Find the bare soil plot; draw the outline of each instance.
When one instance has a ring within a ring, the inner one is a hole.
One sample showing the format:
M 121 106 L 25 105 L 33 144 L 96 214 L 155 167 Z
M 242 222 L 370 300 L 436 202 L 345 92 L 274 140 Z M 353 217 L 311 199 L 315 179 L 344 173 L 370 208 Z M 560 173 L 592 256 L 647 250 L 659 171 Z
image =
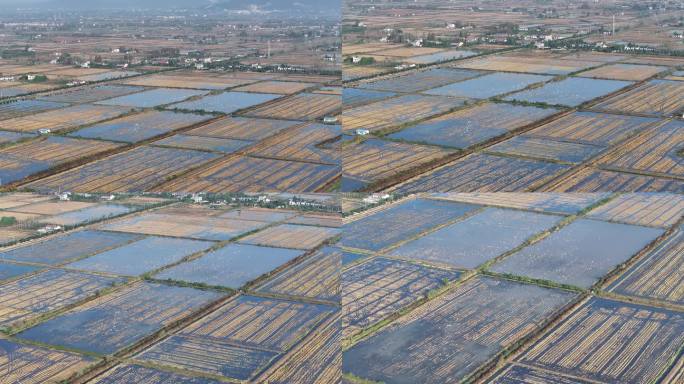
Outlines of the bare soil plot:
M 36 346 L 20 344 L 9 340 L 0 339 L 0 369 L 3 373 L 3 380 L 8 383 L 37 384 L 52 381 L 56 382 L 68 379 L 95 362 L 95 359 L 70 352 L 54 350 Z
M 354 106 L 363 105 L 372 102 L 383 100 L 398 95 L 395 92 L 379 91 L 357 88 L 345 87 L 342 93 L 343 108 L 349 108 Z
M 287 130 L 263 140 L 259 143 L 248 149 L 245 153 L 255 156 L 288 160 L 305 161 L 336 165 L 340 165 L 340 158 L 336 151 L 332 151 L 322 148 L 322 144 L 330 141 L 341 135 L 341 126 L 315 123 L 311 123 L 291 128 Z
M 252 141 L 261 140 L 278 132 L 301 123 L 302 122 L 271 119 L 265 119 L 238 117 L 223 117 L 210 123 L 186 132 L 184 134 L 201 136 Z
M 684 251 L 684 232 L 681 226 L 671 235 L 664 240 L 646 256 L 628 270 L 608 287 L 609 291 L 628 296 L 639 297 L 648 300 L 657 300 L 680 305 L 684 304 L 684 279 L 681 272 L 684 268 L 684 260 L 681 256 Z
M 268 94 L 264 93 L 257 93 L 237 92 L 232 91 L 223 93 L 208 95 L 198 99 L 183 102 L 171 105 L 167 108 L 196 111 L 215 112 L 227 114 L 273 100 L 280 97 L 279 95 Z
M 603 64 L 598 61 L 576 60 L 568 60 L 560 58 L 534 57 L 516 57 L 514 55 L 491 55 L 480 58 L 475 58 L 459 62 L 455 66 L 461 68 L 480 70 L 500 71 L 507 72 L 522 72 L 539 74 L 564 75 Z
M 69 134 L 71 136 L 133 143 L 141 141 L 173 131 L 182 128 L 197 124 L 208 120 L 212 117 L 186 113 L 177 113 L 169 111 L 148 111 L 140 114 L 131 115 L 109 121 L 84 128 Z
M 458 222 L 442 228 L 425 236 L 409 242 L 393 250 L 390 254 L 399 257 L 422 260 L 434 263 L 462 268 L 474 268 L 520 245 L 526 240 L 534 235 L 549 229 L 559 222 L 563 217 L 551 215 L 494 208 L 488 208 L 483 211 Z
M 556 372 L 540 369 L 533 367 L 514 364 L 508 364 L 500 371 L 488 382 L 492 384 L 532 384 L 536 383 L 559 384 L 591 384 L 596 382 L 578 379 L 577 377 L 569 377 Z
M 96 205 L 96 203 L 75 201 L 60 201 L 54 200 L 42 201 L 38 200 L 37 202 L 23 205 L 21 206 L 8 208 L 14 212 L 44 215 L 58 215 L 70 212 L 92 207 Z
M 459 148 L 466 148 L 504 134 L 508 132 L 528 125 L 557 113 L 557 109 L 490 103 L 475 106 L 458 110 L 439 117 L 422 122 L 387 136 L 391 138 Z
M 568 163 L 580 163 L 598 155 L 606 149 L 605 147 L 587 144 L 577 143 L 525 136 L 516 136 L 493 146 L 487 148 L 487 152 L 532 158 L 549 161 Z
M 374 90 L 394 92 L 402 92 L 406 93 L 417 92 L 472 78 L 482 74 L 482 72 L 448 68 L 439 68 L 428 70 L 408 73 L 363 83 L 358 85 L 359 88 Z
M 245 208 L 237 208 L 221 214 L 217 217 L 224 218 L 259 221 L 272 223 L 289 219 L 296 216 L 297 212 L 288 210 L 252 207 Z
M 435 290 L 460 277 L 460 272 L 431 268 L 408 262 L 378 257 L 352 267 L 342 273 L 343 335 L 351 335 L 397 312 L 401 309 L 418 300 L 425 297 L 430 291 Z
M 342 226 L 342 219 L 339 215 L 335 214 L 326 214 L 306 213 L 287 220 L 287 222 L 293 224 L 312 225 L 328 227 L 334 227 L 336 228 Z
M 476 209 L 477 206 L 451 202 L 425 199 L 412 199 L 384 209 L 372 215 L 366 216 L 344 225 L 340 245 L 353 248 L 377 251 L 386 248 L 403 240 L 407 240 L 433 228 L 450 222 Z
M 548 332 L 544 338 L 531 348 L 518 360 L 525 364 L 590 380 L 596 380 L 610 383 L 619 382 L 650 382 L 656 380 L 664 369 L 668 367 L 684 339 L 684 316 L 677 312 L 593 297 L 563 321 Z
M 260 285 L 257 291 L 262 292 L 276 293 L 294 296 L 307 297 L 340 302 L 340 270 L 342 266 L 342 254 L 334 248 L 324 247 L 300 263 L 287 269 Z
M 66 103 L 90 103 L 116 97 L 143 91 L 144 87 L 140 87 L 112 84 L 101 85 L 86 87 L 78 87 L 56 92 L 46 95 L 41 95 L 36 99 L 39 100 Z
M 48 129 L 52 131 L 56 131 L 76 128 L 121 116 L 131 112 L 129 108 L 114 106 L 103 106 L 84 104 L 35 114 L 23 117 L 0 121 L 0 128 L 12 131 L 27 132 L 36 132 L 40 129 Z
M 370 42 L 357 44 L 352 43 L 348 44 L 345 43 L 342 48 L 342 52 L 344 55 L 355 54 L 360 54 L 385 50 L 402 47 L 402 44 L 393 44 L 377 42 Z
M 375 55 L 389 56 L 403 58 L 408 58 L 413 56 L 417 56 L 430 54 L 437 53 L 444 50 L 440 48 L 410 47 L 396 47 L 374 52 Z
M 350 65 L 343 65 L 342 74 L 342 81 L 349 81 L 368 77 L 380 75 L 392 71 L 392 67 L 377 67 Z
M 347 143 L 341 149 L 344 177 L 353 179 L 360 183 L 367 184 L 399 176 L 411 170 L 432 164 L 454 153 L 454 150 L 408 143 L 394 142 L 371 138 L 357 143 Z
M 561 192 L 665 192 L 684 193 L 684 182 L 675 180 L 641 175 L 588 168 L 586 168 L 559 181 L 544 187 L 542 190 L 546 191 Z
M 422 306 L 394 322 L 371 337 L 360 342 L 345 352 L 343 358 L 343 371 L 370 380 L 381 381 L 389 384 L 423 382 L 458 383 L 506 348 L 540 327 L 542 323 L 573 298 L 572 293 L 488 278 L 476 278 Z
M 532 192 L 526 193 L 491 193 L 485 192 L 483 193 L 451 193 L 433 194 L 433 197 L 447 200 L 480 205 L 487 205 L 505 208 L 512 208 L 543 212 L 563 214 L 574 214 L 609 196 L 609 193 L 576 193 L 572 194 Z
M 160 279 L 198 283 L 210 286 L 218 286 L 236 289 L 257 278 L 274 270 L 301 255 L 303 252 L 290 249 L 257 246 L 241 244 L 230 244 L 217 250 L 212 251 L 196 259 L 174 266 L 159 273 L 155 277 Z
M 101 192 L 144 191 L 192 168 L 197 167 L 219 155 L 191 150 L 143 146 L 96 161 L 28 184 L 31 189 L 55 191 L 60 189 L 81 192 Z
M 271 227 L 250 235 L 239 240 L 240 243 L 258 245 L 296 249 L 312 249 L 339 234 L 340 230 L 336 228 L 308 226 L 289 224 L 281 224 L 274 227 Z
M 125 84 L 154 87 L 183 88 L 215 90 L 220 90 L 253 82 L 255 80 L 237 79 L 229 79 L 216 76 L 205 76 L 201 77 L 177 75 L 173 74 L 154 74 L 149 76 L 143 76 L 125 80 Z
M 545 103 L 551 105 L 564 105 L 574 107 L 596 98 L 608 95 L 632 84 L 631 82 L 616 80 L 605 80 L 574 77 L 570 77 L 560 81 L 547 83 L 541 87 L 521 91 L 510 95 L 504 98 L 505 100 L 535 103 Z
M 84 140 L 55 136 L 50 136 L 24 142 L 0 149 L 0 181 L 4 184 L 15 182 L 37 173 L 48 170 L 59 165 L 65 164 L 112 150 L 120 146 L 119 144 L 90 140 Z
M 536 83 L 545 82 L 552 79 L 552 76 L 547 76 L 527 74 L 503 73 L 493 73 L 479 77 L 424 91 L 425 94 L 447 96 L 457 96 L 478 99 L 487 99 L 495 96 L 520 90 Z
M 201 168 L 175 180 L 171 180 L 155 189 L 161 191 L 198 192 L 253 192 L 276 191 L 303 192 L 316 192 L 324 189 L 332 183 L 339 175 L 341 171 L 339 165 L 320 164 L 243 156 L 232 156 L 206 167 Z
M 228 153 L 232 153 L 249 146 L 253 144 L 253 142 L 233 139 L 228 139 L 181 134 L 177 134 L 172 136 L 156 141 L 151 145 L 175 148 L 189 149 L 202 151 Z
M 199 211 L 200 215 L 195 215 L 160 211 L 145 213 L 140 215 L 105 224 L 102 229 L 121 232 L 180 237 L 208 240 L 224 241 L 267 225 L 266 223 L 254 221 L 211 217 L 209 213 L 205 216 L 201 215 L 204 211 Z
M 48 312 L 60 309 L 79 302 L 90 297 L 94 297 L 103 290 L 123 282 L 125 280 L 54 269 L 19 279 L 0 286 L 0 326 L 4 329 L 10 329 L 15 326 L 19 326 Z
M 591 112 L 577 111 L 543 125 L 524 134 L 526 136 L 541 137 L 559 140 L 564 140 L 581 143 L 606 146 L 615 144 L 626 138 L 661 122 L 660 120 L 652 118 L 608 114 Z
M 221 382 L 214 380 L 205 378 L 186 376 L 178 373 L 174 373 L 132 364 L 122 364 L 115 367 L 98 376 L 87 383 L 94 384 L 114 384 L 127 383 L 132 384 L 136 383 L 157 384 L 171 383 L 180 384 L 218 384 Z
M 152 236 L 112 249 L 66 265 L 66 267 L 80 270 L 101 272 L 129 276 L 137 276 L 160 268 L 164 266 L 178 261 L 185 257 L 212 247 L 215 243 L 208 241 L 202 241 L 186 239 L 154 237 Z
M 490 269 L 496 272 L 529 277 L 586 288 L 590 287 L 618 265 L 628 260 L 663 233 L 661 229 L 580 219 L 557 231 L 540 241 L 517 252 L 496 264 Z
M 675 224 L 684 214 L 684 196 L 666 193 L 634 193 L 619 196 L 605 204 L 598 207 L 590 211 L 586 216 L 590 218 L 609 221 L 646 226 L 667 228 Z
M 217 293 L 186 288 L 147 283 L 137 283 L 96 299 L 20 333 L 19 338 L 80 350 L 103 354 L 111 354 L 134 343 L 144 337 L 189 315 L 220 296 Z
M 72 260 L 95 254 L 110 249 L 121 246 L 141 238 L 141 236 L 131 234 L 113 233 L 89 230 L 84 230 L 42 240 L 38 242 L 22 245 L 8 250 L 4 250 L 0 255 L 0 259 L 11 260 L 21 262 L 27 262 L 56 265 Z
M 352 131 L 358 129 L 366 129 L 372 132 L 396 127 L 444 113 L 465 105 L 466 99 L 440 96 L 408 95 L 388 99 L 346 110 L 342 112 L 343 126 L 344 131 Z
M 395 192 L 404 193 L 427 192 L 516 192 L 533 190 L 568 168 L 564 165 L 485 154 L 473 154 L 394 188 Z
M 54 199 L 52 196 L 48 196 L 37 194 L 30 192 L 14 192 L 12 193 L 0 193 L 0 209 L 10 209 L 19 207 L 34 203 L 42 202 L 47 201 Z
M 629 64 L 611 64 L 600 67 L 578 74 L 577 76 L 584 77 L 634 81 L 642 81 L 668 69 L 667 67 L 659 66 L 653 66 Z
M 644 172 L 656 175 L 684 178 L 684 157 L 682 151 L 684 147 L 684 122 L 674 120 L 660 126 L 652 128 L 618 146 L 599 161 L 600 164 L 608 168 L 620 171 L 625 170 L 635 172 Z
M 314 120 L 329 116 L 338 114 L 342 107 L 342 101 L 340 96 L 336 95 L 331 95 L 308 93 L 302 93 L 293 95 L 263 106 L 258 106 L 245 113 L 246 116 L 290 120 Z
M 304 337 L 335 311 L 334 307 L 290 301 L 241 295 L 225 304 L 213 312 L 168 338 L 142 352 L 136 359 L 162 365 L 208 373 L 238 380 L 248 380 L 266 367 L 267 364 L 289 350 L 296 342 Z
M 641 114 L 651 116 L 669 116 L 677 113 L 684 108 L 684 82 L 669 80 L 656 79 L 648 82 L 628 91 L 607 99 L 599 103 L 592 106 L 592 109 L 602 111 L 610 111 L 620 113 L 626 113 Z

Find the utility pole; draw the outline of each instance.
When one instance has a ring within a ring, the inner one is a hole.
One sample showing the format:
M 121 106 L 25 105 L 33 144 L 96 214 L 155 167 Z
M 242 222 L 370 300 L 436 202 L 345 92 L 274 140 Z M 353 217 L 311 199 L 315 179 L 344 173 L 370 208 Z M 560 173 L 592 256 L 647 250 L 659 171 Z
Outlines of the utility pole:
M 615 14 L 613 14 L 612 19 L 612 31 L 611 36 L 613 36 L 614 38 L 615 32 Z

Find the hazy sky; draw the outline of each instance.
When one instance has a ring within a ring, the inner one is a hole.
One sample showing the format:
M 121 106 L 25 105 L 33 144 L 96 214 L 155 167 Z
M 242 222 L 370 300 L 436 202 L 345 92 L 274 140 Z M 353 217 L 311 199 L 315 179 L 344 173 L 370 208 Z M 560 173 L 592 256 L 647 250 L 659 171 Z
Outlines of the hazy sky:
M 163 8 L 172 7 L 203 8 L 211 6 L 213 4 L 233 9 L 242 9 L 254 5 L 269 9 L 295 8 L 302 7 L 313 9 L 321 9 L 328 10 L 341 7 L 341 0 L 0 0 L 0 6 L 5 7 L 21 7 L 23 8 L 34 7 L 80 9 L 99 9 L 126 8 L 130 7 L 141 8 Z

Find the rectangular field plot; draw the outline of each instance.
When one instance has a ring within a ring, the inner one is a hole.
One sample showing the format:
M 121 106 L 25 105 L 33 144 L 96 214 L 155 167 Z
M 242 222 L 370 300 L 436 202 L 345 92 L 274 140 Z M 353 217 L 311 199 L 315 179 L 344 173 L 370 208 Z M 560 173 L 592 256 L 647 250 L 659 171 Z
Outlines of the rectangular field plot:
M 342 98 L 337 95 L 331 95 L 307 93 L 302 93 L 287 97 L 264 106 L 256 107 L 245 114 L 254 117 L 258 117 L 291 120 L 314 120 L 329 116 L 338 114 L 342 107 Z
M 593 106 L 592 109 L 606 111 L 641 114 L 653 116 L 669 116 L 675 114 L 684 107 L 684 82 L 678 81 L 664 80 L 656 79 L 643 84 L 636 88 L 620 94 L 603 101 Z
M 642 81 L 659 73 L 668 69 L 667 67 L 657 66 L 652 66 L 629 64 L 611 64 L 600 67 L 578 74 L 577 76 L 584 77 L 634 81 Z
M 92 206 L 77 210 L 63 213 L 40 219 L 39 222 L 53 224 L 57 224 L 65 226 L 71 226 L 78 225 L 111 217 L 122 215 L 126 213 L 131 212 L 134 208 L 128 206 L 116 204 L 101 204 Z
M 477 206 L 434 200 L 416 199 L 397 204 L 373 214 L 344 225 L 340 245 L 353 248 L 377 251 L 397 243 L 403 240 L 407 240 L 437 226 L 443 225 L 464 215 L 476 209 Z
M 485 99 L 519 90 L 536 83 L 545 82 L 552 79 L 552 76 L 546 76 L 526 74 L 502 73 L 494 73 L 471 79 L 424 91 L 425 94 L 447 96 L 457 96 L 478 99 Z
M 507 157 L 502 157 L 485 154 L 473 154 L 397 187 L 395 193 L 437 192 L 516 192 L 533 190 L 559 174 L 569 167 L 564 165 Z
M 684 232 L 681 226 L 645 256 L 608 287 L 609 291 L 628 296 L 638 297 L 649 300 L 658 300 L 674 304 L 684 305 L 684 279 L 681 272 L 684 268 L 684 260 L 681 256 L 684 252 Z
M 501 104 L 488 103 L 463 109 L 432 119 L 428 120 L 389 135 L 388 137 L 398 139 L 459 148 L 465 148 L 478 144 L 516 129 L 524 127 L 535 122 L 549 117 L 560 111 L 550 108 L 542 108 Z
M 513 364 L 507 365 L 491 379 L 488 383 L 495 384 L 534 384 L 538 383 L 553 384 L 595 384 L 596 382 L 578 379 L 577 377 L 568 377 L 556 372 L 553 372 L 532 367 Z
M 218 138 L 181 134 L 177 134 L 155 142 L 151 145 L 195 150 L 228 153 L 232 153 L 249 146 L 253 144 L 252 141 Z
M 585 168 L 574 174 L 543 188 L 544 191 L 561 192 L 662 192 L 684 193 L 684 182 L 675 180 L 641 175 L 603 170 L 598 170 L 590 168 Z
M 527 239 L 534 235 L 549 229 L 559 222 L 563 217 L 543 214 L 493 208 L 489 208 L 454 224 L 449 225 L 418 239 L 409 242 L 392 251 L 391 255 L 407 258 L 424 260 L 430 262 L 464 268 L 474 268 L 520 245 Z
M 183 89 L 161 88 L 156 88 L 129 95 L 121 96 L 97 102 L 97 104 L 122 106 L 142 108 L 151 108 L 167 104 L 175 103 L 193 97 L 205 95 L 207 92 L 203 91 Z
M 430 291 L 435 290 L 460 277 L 460 272 L 431 268 L 408 262 L 378 257 L 352 267 L 342 273 L 342 291 L 343 327 L 345 336 L 353 334 L 397 312 L 401 309 L 416 301 L 425 297 Z
M 526 133 L 525 136 L 529 136 L 571 141 L 581 143 L 606 146 L 614 144 L 651 126 L 657 124 L 659 120 L 651 118 L 617 115 L 577 111 L 541 126 Z
M 366 82 L 359 84 L 359 88 L 383 91 L 408 93 L 421 91 L 472 78 L 481 75 L 481 72 L 456 69 L 438 68 L 428 70 L 395 76 L 371 82 Z
M 234 91 L 263 93 L 268 94 L 284 94 L 284 95 L 296 93 L 315 86 L 318 84 L 312 83 L 305 83 L 282 81 L 264 81 L 235 88 Z
M 194 260 L 174 266 L 157 274 L 154 278 L 161 279 L 199 283 L 209 286 L 219 286 L 237 289 L 249 282 L 289 262 L 302 254 L 303 252 L 290 249 L 267 247 L 239 244 L 230 244 L 222 248 L 210 252 Z
M 45 313 L 67 307 L 88 298 L 93 297 L 103 290 L 123 281 L 122 279 L 118 279 L 54 269 L 41 272 L 0 286 L 0 327 L 8 329 L 14 326 L 18 326 Z
M 599 164 L 612 169 L 621 170 L 641 171 L 657 175 L 672 176 L 684 178 L 684 140 L 684 122 L 673 120 L 659 127 L 654 127 L 620 145 L 600 160 Z
M 594 157 L 605 150 L 605 147 L 587 144 L 559 141 L 550 139 L 525 136 L 517 136 L 490 147 L 486 150 L 489 152 L 532 158 L 543 160 L 567 163 L 580 163 L 590 158 Z
M 2 281 L 19 277 L 39 270 L 41 267 L 27 265 L 15 264 L 0 262 L 0 281 Z
M 466 99 L 437 96 L 411 95 L 397 97 L 346 110 L 342 113 L 343 129 L 348 132 L 357 129 L 367 129 L 371 131 L 379 131 L 416 121 L 447 112 L 464 105 Z
M 551 330 L 519 359 L 521 363 L 586 379 L 609 383 L 640 383 L 655 382 L 664 369 L 668 367 L 684 340 L 684 315 L 677 312 L 597 298 L 592 298 Z
M 675 224 L 684 214 L 684 196 L 664 193 L 636 193 L 619 196 L 609 202 L 590 211 L 586 216 L 594 219 L 646 226 L 667 228 Z
M 371 138 L 357 144 L 348 144 L 341 149 L 345 176 L 367 183 L 374 182 L 389 178 L 400 176 L 411 170 L 432 164 L 456 152 L 455 151 L 442 148 L 406 143 L 388 141 Z
M 297 211 L 280 210 L 276 209 L 253 207 L 249 207 L 245 208 L 238 208 L 221 214 L 217 217 L 223 218 L 227 218 L 259 221 L 272 223 L 289 219 L 297 215 Z
M 340 175 L 341 170 L 338 165 L 320 164 L 243 156 L 233 156 L 217 162 L 210 166 L 199 169 L 175 180 L 170 181 L 155 189 L 160 191 L 199 192 L 261 192 L 278 191 L 301 192 L 315 192 L 325 189 Z
M 324 214 L 310 213 L 306 213 L 287 220 L 286 222 L 292 224 L 313 225 L 318 226 L 339 228 L 342 224 L 342 219 L 340 215 L 336 214 Z
M 121 116 L 125 114 L 130 113 L 131 109 L 123 107 L 82 104 L 70 107 L 38 113 L 23 117 L 0 121 L 0 129 L 4 129 L 12 131 L 29 132 L 36 132 L 40 129 L 48 129 L 52 131 L 67 130 L 99 122 Z
M 281 224 L 263 230 L 239 240 L 241 243 L 259 245 L 296 249 L 312 249 L 339 234 L 340 230 L 335 228 L 295 225 L 293 224 Z
M 552 234 L 538 242 L 519 251 L 493 266 L 491 270 L 495 272 L 524 276 L 587 288 L 591 286 L 618 265 L 626 261 L 636 254 L 664 232 L 660 229 L 580 219 Z
M 66 265 L 66 267 L 80 270 L 102 272 L 120 275 L 135 276 L 144 274 L 180 260 L 190 255 L 207 249 L 213 246 L 215 242 L 173 238 L 153 237 L 148 237 L 122 246 Z
M 571 77 L 557 82 L 548 83 L 541 87 L 515 93 L 503 99 L 513 101 L 519 101 L 535 103 L 544 103 L 552 105 L 564 105 L 574 107 L 596 98 L 607 95 L 632 84 L 631 82 L 614 80 L 606 80 L 582 78 L 575 78 Z
M 65 201 L 57 200 L 52 197 L 44 200 L 45 201 L 37 200 L 33 203 L 11 208 L 9 209 L 15 212 L 40 215 L 58 215 L 96 206 L 96 203 L 75 201 Z
M 199 99 L 171 105 L 167 108 L 172 108 L 186 110 L 200 110 L 208 112 L 217 112 L 229 114 L 239 110 L 247 108 L 273 100 L 281 96 L 278 95 L 258 93 L 235 92 L 232 91 L 224 93 L 205 96 Z
M 141 141 L 182 128 L 197 124 L 210 119 L 210 117 L 195 114 L 177 113 L 169 111 L 150 111 L 128 116 L 85 128 L 79 130 L 70 134 L 72 136 L 109 140 L 133 143 Z
M 189 315 L 203 306 L 220 297 L 217 293 L 182 287 L 175 287 L 149 283 L 138 283 L 93 300 L 64 314 L 21 332 L 18 337 L 29 340 L 101 354 L 111 354 L 134 343 L 144 337 Z
M 99 231 L 85 230 L 46 239 L 41 241 L 6 250 L 0 253 L 0 259 L 55 265 L 61 264 L 65 262 L 94 254 L 116 247 L 124 245 L 132 241 L 138 240 L 141 236 L 130 234 L 112 233 Z
M 2 372 L 2 379 L 4 383 L 40 384 L 50 382 L 60 382 L 65 381 L 83 370 L 89 365 L 96 361 L 92 358 L 83 356 L 70 352 L 58 351 L 36 346 L 20 344 L 12 341 L 0 339 L 0 372 Z
M 362 105 L 381 100 L 396 96 L 396 93 L 392 92 L 370 90 L 358 88 L 345 87 L 343 90 L 342 97 L 343 106 L 347 108 L 359 105 Z
M 155 384 L 173 383 L 176 384 L 220 384 L 221 382 L 211 379 L 188 376 L 170 372 L 141 366 L 133 364 L 126 364 L 122 365 L 118 365 L 93 379 L 89 384 L 118 384 L 125 383 L 132 384 L 136 383 Z
M 256 291 L 263 292 L 276 293 L 295 296 L 308 297 L 324 300 L 339 301 L 340 297 L 340 271 L 342 264 L 342 255 L 340 251 L 331 247 L 325 247 L 300 263 L 287 269 L 260 286 Z
M 216 90 L 220 90 L 252 82 L 251 80 L 228 79 L 215 76 L 187 76 L 183 74 L 154 74 L 149 76 L 143 76 L 132 79 L 125 80 L 124 83 L 133 85 L 155 87 L 186 88 L 195 89 Z
M 447 200 L 480 205 L 489 205 L 498 207 L 519 209 L 562 214 L 575 214 L 595 203 L 611 195 L 607 193 L 578 193 L 574 194 L 546 193 L 531 192 L 527 193 L 455 193 L 433 194 L 434 197 Z
M 539 328 L 551 316 L 572 299 L 572 293 L 488 278 L 476 278 L 424 305 L 394 322 L 371 337 L 360 342 L 345 352 L 343 358 L 343 371 L 360 377 L 389 384 L 422 382 L 445 383 L 459 383 L 503 350 Z
M 422 64 L 430 64 L 453 60 L 468 57 L 473 56 L 477 54 L 477 52 L 465 50 L 449 50 L 451 51 L 438 52 L 430 54 L 425 55 L 413 56 L 408 58 L 402 61 L 409 63 Z
M 302 123 L 301 122 L 281 120 L 237 117 L 223 117 L 210 123 L 186 132 L 185 134 L 199 136 L 254 141 L 261 140 L 285 129 Z
M 168 214 L 161 211 L 152 213 L 147 213 L 134 217 L 124 219 L 120 221 L 109 223 L 103 226 L 105 230 L 166 236 L 185 237 L 206 240 L 224 241 L 267 225 L 266 223 L 261 222 L 233 219 L 225 219 L 203 216 L 201 210 L 198 215 Z
M 275 299 L 246 296 L 239 296 L 171 337 L 143 351 L 136 359 L 152 363 L 217 375 L 240 380 L 247 380 L 263 369 L 268 362 L 285 352 L 337 310 L 333 307 Z
M 329 142 L 337 137 L 341 135 L 341 126 L 315 123 L 311 123 L 289 129 L 286 131 L 266 139 L 257 144 L 253 147 L 246 151 L 246 153 L 254 156 L 275 158 L 280 159 L 305 161 L 329 164 L 341 164 L 337 151 L 330 151 L 321 147 L 323 143 Z
M 15 182 L 40 172 L 46 171 L 54 167 L 116 149 L 119 144 L 90 140 L 85 140 L 54 136 L 37 138 L 0 149 L 0 181 L 4 184 Z
M 4 146 L 11 143 L 15 143 L 21 141 L 34 137 L 34 135 L 26 133 L 14 132 L 4 131 L 0 131 L 0 145 Z
M 30 183 L 29 187 L 39 190 L 48 190 L 52 191 L 60 189 L 78 192 L 102 192 L 143 191 L 161 183 L 168 179 L 217 157 L 219 155 L 209 153 L 189 150 L 143 146 L 99 160 L 65 172 Z
M 53 93 L 46 95 L 42 95 L 37 98 L 38 100 L 67 103 L 90 103 L 142 91 L 145 89 L 141 87 L 118 85 L 110 85 L 108 84 L 89 87 L 79 87 Z
M 556 75 L 564 75 L 602 64 L 598 61 L 574 60 L 567 60 L 555 58 L 514 56 L 515 54 L 509 55 L 500 55 L 498 56 L 490 55 L 486 57 L 470 59 L 456 64 L 457 67 L 479 70 L 501 71 L 508 72 L 521 72 Z
M 36 100 L 18 100 L 16 101 L 6 102 L 0 103 L 0 120 L 11 119 L 24 116 L 37 114 L 46 111 L 66 107 L 69 105 L 64 103 L 51 102 Z

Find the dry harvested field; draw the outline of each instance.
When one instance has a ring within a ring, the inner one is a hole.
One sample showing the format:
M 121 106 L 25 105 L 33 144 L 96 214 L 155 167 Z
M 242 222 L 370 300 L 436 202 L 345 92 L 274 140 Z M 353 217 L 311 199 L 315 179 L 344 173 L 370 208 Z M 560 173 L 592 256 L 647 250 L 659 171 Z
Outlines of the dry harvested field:
M 121 116 L 131 112 L 131 108 L 115 106 L 107 106 L 83 104 L 20 117 L 0 121 L 0 129 L 23 132 L 36 132 L 40 129 L 47 129 L 51 131 L 59 131 L 72 129 Z
M 103 85 L 73 88 L 47 94 L 41 95 L 36 99 L 38 100 L 67 103 L 90 103 L 116 97 L 143 91 L 143 87 L 119 85 Z
M 261 200 L 254 194 L 247 206 L 214 206 L 195 204 L 172 198 L 163 200 L 151 196 L 138 199 L 130 195 L 114 196 L 122 204 L 139 204 L 143 212 L 129 212 L 118 218 L 104 218 L 105 223 L 83 224 L 86 228 L 40 235 L 38 239 L 0 249 L 0 331 L 14 338 L 2 341 L 0 361 L 6 368 L 6 377 L 30 384 L 70 379 L 93 383 L 129 382 L 211 384 L 234 380 L 253 384 L 273 379 L 291 383 L 335 382 L 341 375 L 339 288 L 341 253 L 317 248 L 321 242 L 333 237 L 338 229 L 313 225 L 285 224 L 296 218 L 340 218 L 314 201 L 327 201 L 323 196 L 299 197 L 304 211 L 295 206 L 287 210 L 250 206 Z M 112 202 L 61 201 L 52 196 L 33 194 L 5 194 L 0 197 L 4 209 L 23 210 L 44 216 L 82 211 Z M 272 230 L 288 232 L 282 237 L 314 249 L 299 250 L 235 243 L 241 235 L 252 234 L 242 241 L 269 242 L 276 238 Z M 248 285 L 239 296 L 231 289 L 212 285 L 206 265 L 223 274 L 220 278 L 243 282 L 234 286 Z M 100 364 L 113 355 L 129 357 L 124 363 Z M 274 195 L 269 197 L 281 202 L 294 197 Z M 143 205 L 162 202 L 169 206 Z
M 343 228 L 342 247 L 361 241 L 372 254 L 349 254 L 342 265 L 343 363 L 344 383 L 480 382 L 501 384 L 654 382 L 675 383 L 682 365 L 677 362 L 683 339 L 684 314 L 678 269 L 681 265 L 681 198 L 674 194 L 465 193 L 420 194 L 352 213 Z M 470 212 L 438 226 L 426 227 L 415 219 L 426 213 L 435 218 L 437 205 L 416 206 L 414 202 L 447 203 L 472 207 Z M 398 246 L 386 247 L 382 232 L 359 231 L 358 222 L 398 234 Z M 387 214 L 414 203 L 409 220 Z M 410 223 L 400 230 L 396 223 Z
M 124 81 L 123 84 L 151 87 L 180 88 L 215 90 L 221 90 L 251 83 L 256 80 L 242 79 L 232 79 L 215 76 L 196 76 L 188 75 L 183 72 L 175 73 L 155 74 L 147 76 L 138 77 Z
M 560 57 L 532 57 L 518 56 L 514 53 L 508 55 L 488 56 L 481 58 L 474 58 L 460 62 L 454 65 L 460 68 L 508 72 L 521 72 L 541 74 L 560 75 L 564 75 L 604 64 L 598 61 L 592 62 L 592 61 L 568 59 Z
M 342 106 L 341 97 L 334 95 L 330 95 L 307 93 L 300 93 L 268 104 L 264 106 L 252 108 L 242 115 L 253 117 L 290 120 L 316 120 L 328 116 L 339 114 Z
M 438 87 L 479 76 L 483 74 L 483 72 L 445 68 L 439 68 L 384 77 L 377 79 L 365 81 L 358 84 L 359 88 L 374 90 L 396 92 L 417 92 Z
M 634 81 L 642 81 L 668 69 L 667 67 L 659 66 L 652 66 L 628 64 L 610 64 L 601 67 L 580 73 L 578 76 L 584 77 Z
M 332 141 L 341 135 L 341 126 L 315 123 L 310 123 L 291 128 L 270 137 L 249 148 L 246 153 L 253 156 L 278 159 L 300 161 L 333 165 L 340 164 L 340 154 L 335 150 L 324 148 L 324 144 Z
M 539 191 L 572 193 L 583 192 L 610 192 L 614 191 L 631 192 L 665 192 L 684 193 L 684 182 L 678 180 L 628 173 L 606 170 L 596 169 L 587 167 L 560 180 L 548 184 L 538 189 Z
M 602 111 L 651 116 L 670 116 L 679 112 L 684 108 L 684 82 L 673 80 L 666 80 L 656 79 L 643 84 L 638 87 L 612 97 L 593 105 L 591 109 Z
M 274 81 L 265 81 L 243 86 L 234 89 L 235 91 L 250 92 L 263 93 L 284 94 L 286 95 L 296 93 L 315 86 L 318 84 L 312 83 L 305 83 L 281 81 Z

